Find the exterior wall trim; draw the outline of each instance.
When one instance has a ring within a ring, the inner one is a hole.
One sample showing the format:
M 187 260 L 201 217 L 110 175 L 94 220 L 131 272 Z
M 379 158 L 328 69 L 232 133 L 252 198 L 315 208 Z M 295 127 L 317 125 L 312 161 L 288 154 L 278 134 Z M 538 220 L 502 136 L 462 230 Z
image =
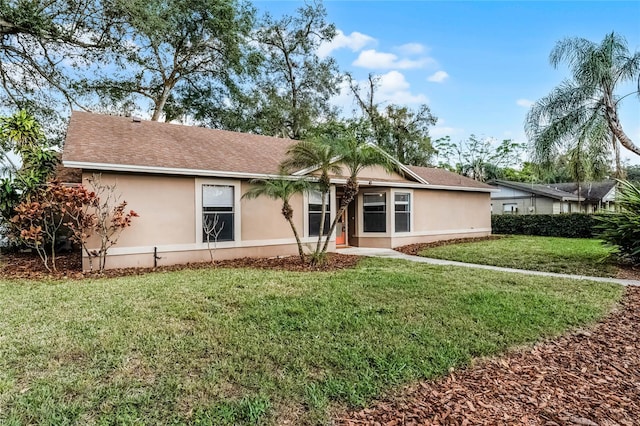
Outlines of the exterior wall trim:
M 221 250 L 232 248 L 261 247 L 293 244 L 296 245 L 295 238 L 263 240 L 248 240 L 236 242 L 219 242 L 216 249 Z M 160 245 L 156 246 L 158 253 L 190 251 L 207 250 L 206 244 L 191 243 L 192 244 Z M 154 246 L 135 246 L 133 247 L 112 247 L 108 252 L 108 256 L 114 255 L 141 254 L 152 254 L 154 251 Z M 302 244 L 313 243 L 317 241 L 316 237 L 301 238 Z M 331 237 L 330 241 L 335 240 Z
M 481 232 L 491 232 L 491 228 L 470 228 L 466 229 L 451 229 L 447 230 L 427 231 L 418 232 L 402 233 L 395 234 L 392 238 L 418 237 L 425 236 L 443 235 L 450 234 L 480 233 Z M 371 234 L 364 234 L 359 237 L 364 239 L 369 238 L 376 238 L 383 237 L 381 238 L 389 237 L 382 234 L 380 236 L 376 236 Z
M 175 168 L 104 163 L 99 163 L 72 161 L 63 161 L 64 167 L 92 170 L 97 170 L 115 173 L 122 172 L 180 175 L 218 178 L 261 179 L 265 179 L 282 178 L 277 174 L 267 174 L 243 172 L 220 171 L 210 170 Z M 392 187 L 421 188 L 426 189 L 460 191 L 481 192 L 499 192 L 499 189 L 491 188 L 484 188 L 464 187 L 406 182 L 370 181 L 363 180 L 358 183 L 365 185 Z M 336 178 L 332 178 L 331 182 L 337 184 L 345 184 L 347 179 Z M 290 178 L 295 179 L 297 175 Z

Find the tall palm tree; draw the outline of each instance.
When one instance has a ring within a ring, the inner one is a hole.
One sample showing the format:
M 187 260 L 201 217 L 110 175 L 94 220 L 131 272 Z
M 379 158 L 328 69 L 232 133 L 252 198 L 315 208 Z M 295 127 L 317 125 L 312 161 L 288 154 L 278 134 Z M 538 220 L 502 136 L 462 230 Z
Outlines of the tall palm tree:
M 263 196 L 276 200 L 282 200 L 282 205 L 281 212 L 283 216 L 289 224 L 295 237 L 300 258 L 304 262 L 305 258 L 302 243 L 300 239 L 299 234 L 293 221 L 293 209 L 289 201 L 293 195 L 308 191 L 311 187 L 311 183 L 305 179 L 298 179 L 292 180 L 283 176 L 283 177 L 273 179 L 255 180 L 250 181 L 254 186 L 249 190 L 243 194 L 242 198 L 253 199 Z
M 572 79 L 564 81 L 549 94 L 534 104 L 526 117 L 525 128 L 531 142 L 535 159 L 540 163 L 548 163 L 565 144 L 573 147 L 582 145 L 592 152 L 598 151 L 608 153 L 616 148 L 617 142 L 635 154 L 640 155 L 640 149 L 624 132 L 618 116 L 618 104 L 627 96 L 640 93 L 640 51 L 630 55 L 625 39 L 614 33 L 607 35 L 601 43 L 597 44 L 582 38 L 567 38 L 557 43 L 550 55 L 550 62 L 555 69 L 562 63 L 567 63 L 571 69 Z M 616 95 L 615 90 L 620 84 L 638 79 L 639 90 L 622 96 Z

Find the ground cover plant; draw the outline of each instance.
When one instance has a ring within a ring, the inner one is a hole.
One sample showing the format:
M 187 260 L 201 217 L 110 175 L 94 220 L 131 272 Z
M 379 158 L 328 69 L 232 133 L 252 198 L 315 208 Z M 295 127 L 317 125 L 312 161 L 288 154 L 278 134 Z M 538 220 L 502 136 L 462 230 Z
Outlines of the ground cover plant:
M 560 273 L 608 277 L 616 276 L 617 269 L 609 257 L 611 249 L 604 246 L 600 240 L 591 239 L 527 236 L 507 236 L 503 238 L 442 245 L 435 247 L 426 247 L 418 253 L 422 256 L 464 262 L 530 270 Z
M 607 313 L 622 294 L 622 288 L 610 284 L 553 279 L 460 268 L 425 265 L 387 259 L 363 259 L 356 268 L 332 272 L 296 272 L 217 268 L 150 273 L 145 275 L 105 279 L 49 281 L 0 281 L 0 420 L 2 424 L 283 424 L 327 424 L 332 407 L 360 407 L 402 383 L 445 375 L 450 367 L 468 364 L 472 357 L 490 355 L 591 323 Z

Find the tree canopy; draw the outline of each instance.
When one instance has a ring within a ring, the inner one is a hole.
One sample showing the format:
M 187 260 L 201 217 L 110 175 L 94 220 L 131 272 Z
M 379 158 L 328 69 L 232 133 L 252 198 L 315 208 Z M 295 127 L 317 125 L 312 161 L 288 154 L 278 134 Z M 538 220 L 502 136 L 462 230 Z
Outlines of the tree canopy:
M 619 103 L 628 96 L 640 94 L 640 52 L 630 53 L 626 42 L 619 34 L 611 33 L 606 36 L 600 44 L 581 38 L 567 38 L 558 42 L 550 54 L 550 62 L 554 68 L 565 62 L 571 70 L 571 78 L 564 81 L 549 94 L 535 103 L 527 115 L 525 129 L 531 142 L 532 153 L 535 161 L 544 164 L 551 164 L 551 160 L 565 149 L 573 150 L 573 156 L 591 157 L 593 162 L 601 161 L 596 154 L 601 153 L 607 154 L 616 149 L 618 142 L 631 152 L 640 155 L 640 149 L 623 130 L 618 115 Z M 628 94 L 620 94 L 616 91 L 622 83 L 638 80 L 638 90 Z

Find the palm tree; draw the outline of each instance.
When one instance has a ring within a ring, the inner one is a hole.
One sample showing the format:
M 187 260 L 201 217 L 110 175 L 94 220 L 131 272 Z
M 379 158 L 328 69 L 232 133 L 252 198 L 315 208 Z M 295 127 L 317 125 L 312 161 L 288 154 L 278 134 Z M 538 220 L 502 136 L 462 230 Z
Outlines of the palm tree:
M 305 179 L 297 179 L 293 180 L 284 176 L 279 178 L 260 180 L 252 180 L 249 182 L 255 186 L 242 195 L 243 198 L 252 199 L 263 196 L 276 200 L 281 200 L 283 203 L 281 211 L 282 214 L 289 224 L 295 237 L 300 258 L 304 262 L 305 258 L 302 243 L 295 225 L 292 219 L 293 215 L 293 209 L 290 204 L 290 200 L 293 195 L 307 191 L 311 188 L 311 183 Z
M 318 257 L 321 253 L 321 246 L 326 214 L 326 202 L 330 192 L 331 185 L 330 178 L 330 174 L 339 174 L 342 168 L 336 163 L 339 159 L 339 154 L 336 150 L 333 145 L 326 143 L 320 138 L 306 141 L 300 141 L 288 149 L 287 154 L 287 158 L 281 163 L 282 169 L 291 172 L 295 172 L 312 168 L 320 172 L 320 176 L 318 178 L 317 187 L 321 195 L 321 210 L 319 234 L 313 258 L 314 262 L 318 261 Z
M 348 176 L 343 192 L 339 209 L 333 221 L 322 250 L 324 252 L 328 250 L 329 237 L 335 230 L 339 219 L 347 208 L 350 203 L 355 199 L 359 191 L 358 176 L 363 169 L 372 166 L 381 166 L 386 170 L 390 172 L 395 171 L 399 171 L 398 161 L 375 145 L 361 142 L 351 131 L 333 142 L 334 146 L 340 157 L 340 162 L 345 166 Z
M 308 169 L 315 168 L 320 172 L 319 181 L 319 187 L 322 197 L 322 206 L 319 237 L 314 256 L 314 261 L 321 261 L 328 248 L 329 240 L 337 225 L 338 221 L 350 203 L 354 200 L 358 193 L 359 187 L 357 180 L 359 174 L 364 168 L 378 164 L 388 170 L 396 170 L 397 161 L 376 146 L 365 143 L 357 136 L 357 126 L 337 125 L 333 123 L 327 126 L 332 131 L 316 136 L 312 141 L 301 141 L 289 149 L 288 157 L 282 165 L 287 169 Z M 342 172 L 342 164 L 348 175 L 340 205 L 322 246 L 321 241 L 324 234 L 325 202 L 330 190 L 330 174 L 338 174 Z
M 557 43 L 550 55 L 550 62 L 555 69 L 564 61 L 569 65 L 573 79 L 565 81 L 545 97 L 536 102 L 527 115 L 525 129 L 531 142 L 535 159 L 540 163 L 549 164 L 553 158 L 564 145 L 585 147 L 588 152 L 609 152 L 616 149 L 618 141 L 622 146 L 640 156 L 640 147 L 634 144 L 623 130 L 618 115 L 618 104 L 627 96 L 640 93 L 640 78 L 638 90 L 623 96 L 617 96 L 614 91 L 622 83 L 635 80 L 640 77 L 640 51 L 630 55 L 625 40 L 620 36 L 612 33 L 607 35 L 601 43 L 597 44 L 582 38 L 567 38 Z

